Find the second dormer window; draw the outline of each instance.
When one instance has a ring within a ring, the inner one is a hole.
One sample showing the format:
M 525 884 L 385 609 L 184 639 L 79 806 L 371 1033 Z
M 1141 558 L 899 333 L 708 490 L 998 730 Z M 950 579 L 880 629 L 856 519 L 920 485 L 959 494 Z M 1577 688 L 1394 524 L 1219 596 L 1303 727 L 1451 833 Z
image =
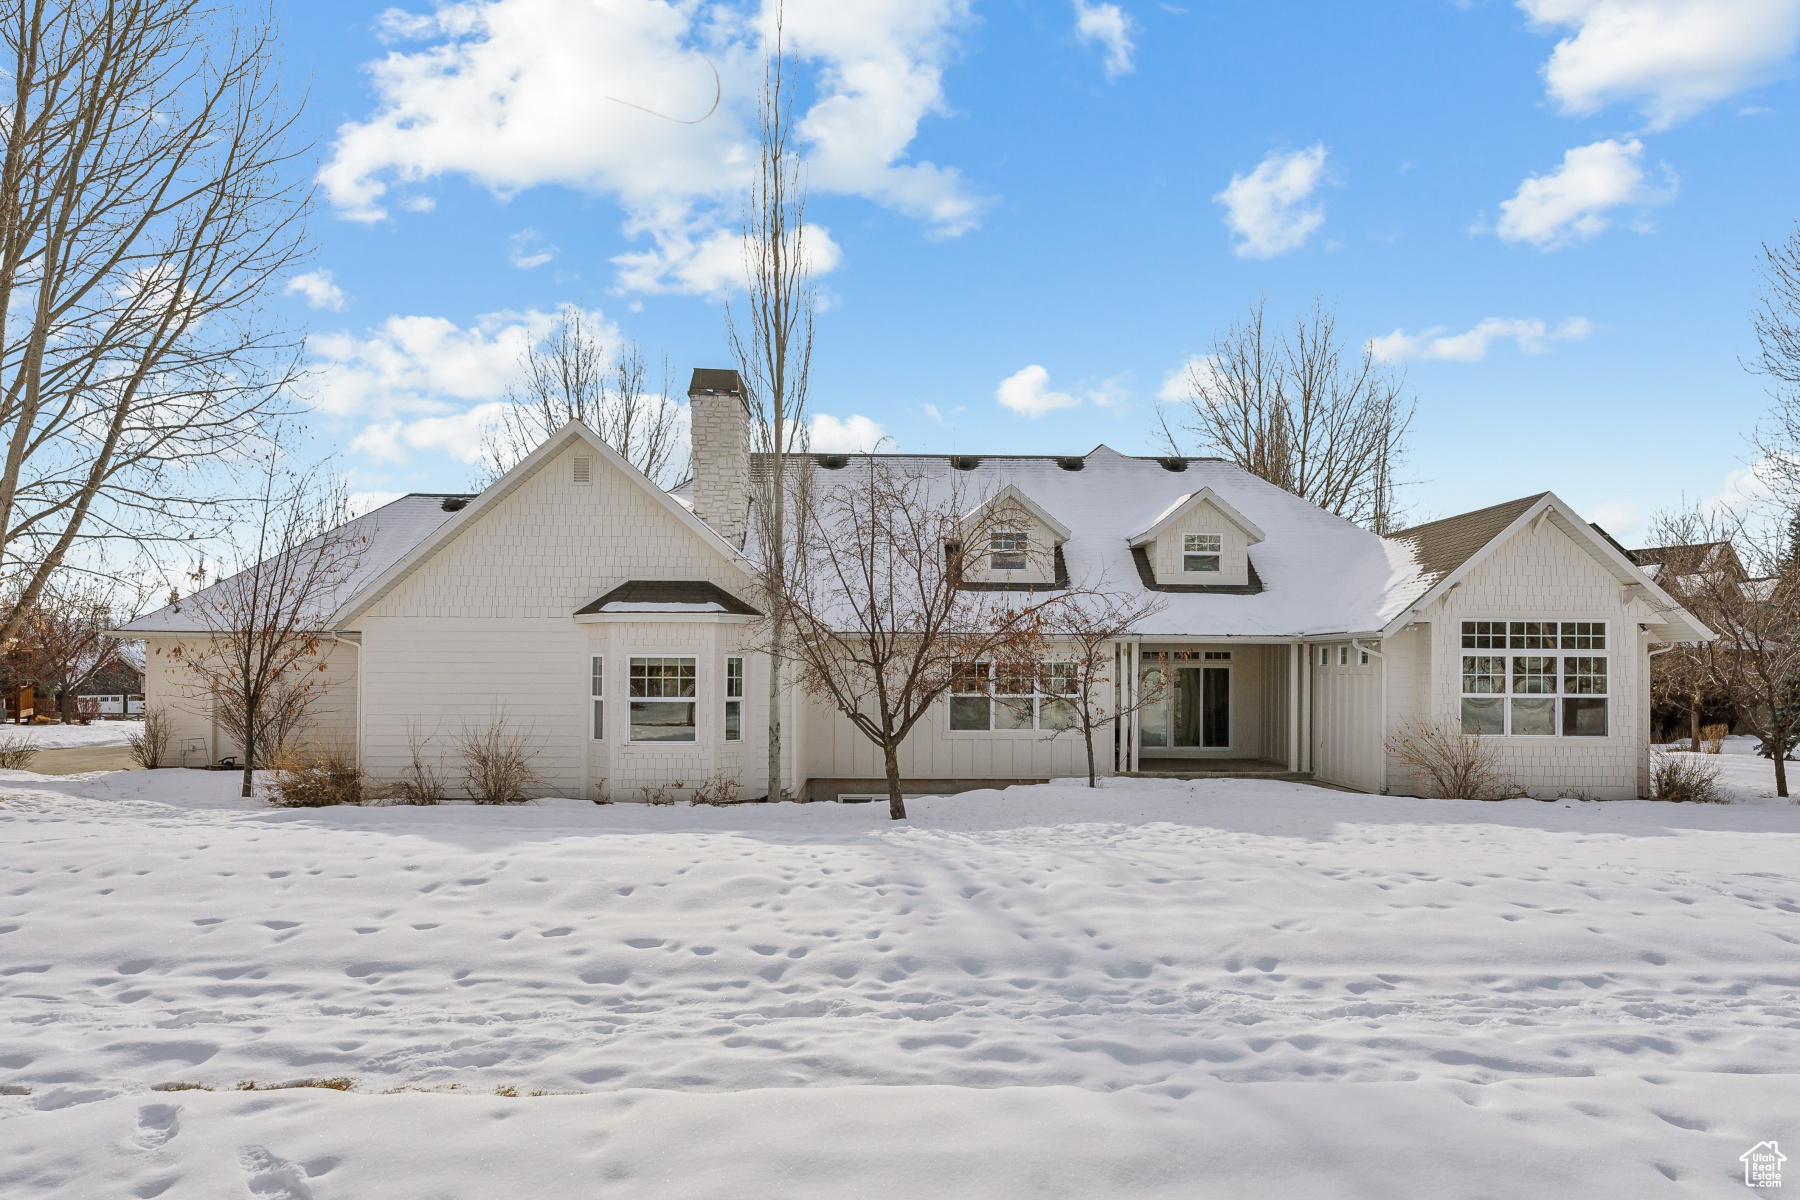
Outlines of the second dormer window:
M 990 569 L 997 571 L 1017 571 L 1027 569 L 1027 534 L 1022 531 L 999 531 L 990 535 Z
M 1222 538 L 1217 534 L 1185 534 L 1183 548 L 1183 571 L 1190 573 L 1216 573 L 1221 571 Z

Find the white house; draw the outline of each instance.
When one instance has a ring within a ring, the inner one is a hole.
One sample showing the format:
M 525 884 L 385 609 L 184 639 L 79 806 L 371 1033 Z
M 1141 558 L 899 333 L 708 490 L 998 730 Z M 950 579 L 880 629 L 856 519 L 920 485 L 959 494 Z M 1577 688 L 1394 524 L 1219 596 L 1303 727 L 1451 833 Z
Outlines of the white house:
M 969 586 L 1046 589 L 1091 580 L 1164 594 L 1166 607 L 1116 647 L 1119 688 L 1156 699 L 1116 723 L 1102 770 L 1292 774 L 1366 791 L 1408 791 L 1409 781 L 1385 750 L 1391 732 L 1420 721 L 1496 736 L 1510 774 L 1533 793 L 1629 798 L 1647 791 L 1650 656 L 1660 645 L 1712 636 L 1606 537 L 1548 491 L 1380 538 L 1218 459 L 1133 457 L 1100 446 L 1084 456 L 905 456 L 940 492 L 979 496 L 1018 515 L 965 577 Z M 725 774 L 750 797 L 766 792 L 767 662 L 754 650 L 759 603 L 742 550 L 750 515 L 749 417 L 731 371 L 696 371 L 692 388 L 694 479 L 666 493 L 583 427 L 569 425 L 479 496 L 409 495 L 355 521 L 363 552 L 321 622 L 332 638 L 315 732 L 354 747 L 372 777 L 397 774 L 421 737 L 440 755 L 457 732 L 503 710 L 532 729 L 540 774 L 561 794 L 630 800 L 655 787 L 688 788 Z M 1084 773 L 1084 753 L 1058 699 L 976 667 L 907 742 L 901 760 L 907 791 L 936 791 Z M 803 694 L 785 697 L 784 782 L 809 799 L 882 791 L 880 755 L 846 721 Z M 196 762 L 234 753 L 169 652 L 200 633 L 192 604 L 160 609 L 121 630 L 147 641 L 146 702 L 174 716 L 177 742 Z M 869 467 L 865 456 L 812 455 L 818 483 Z

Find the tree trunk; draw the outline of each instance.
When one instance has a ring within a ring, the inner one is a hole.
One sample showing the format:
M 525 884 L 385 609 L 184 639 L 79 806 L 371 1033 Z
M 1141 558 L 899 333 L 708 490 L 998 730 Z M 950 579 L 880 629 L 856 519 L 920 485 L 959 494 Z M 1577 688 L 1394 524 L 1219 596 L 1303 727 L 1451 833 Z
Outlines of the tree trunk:
M 772 630 L 769 663 L 768 729 L 768 801 L 772 803 L 782 801 L 780 693 L 782 643 L 781 608 L 779 597 L 771 601 L 774 618 Z
M 1694 753 L 1701 753 L 1701 720 L 1700 703 L 1696 698 L 1690 706 L 1690 750 Z
M 1789 796 L 1785 766 L 1785 754 L 1783 749 L 1788 733 L 1784 728 L 1773 731 L 1777 736 L 1772 742 L 1777 796 L 1784 798 Z
M 896 745 L 891 743 L 884 747 L 884 761 L 888 791 L 890 815 L 891 820 L 907 820 L 907 814 L 901 790 Z
M 1097 788 L 1096 776 L 1095 755 L 1091 722 L 1084 722 L 1084 735 L 1088 772 L 1088 787 Z
M 255 709 L 247 709 L 243 751 L 244 756 L 241 793 L 241 798 L 253 798 L 253 787 L 254 756 L 256 751 L 254 734 L 255 722 Z

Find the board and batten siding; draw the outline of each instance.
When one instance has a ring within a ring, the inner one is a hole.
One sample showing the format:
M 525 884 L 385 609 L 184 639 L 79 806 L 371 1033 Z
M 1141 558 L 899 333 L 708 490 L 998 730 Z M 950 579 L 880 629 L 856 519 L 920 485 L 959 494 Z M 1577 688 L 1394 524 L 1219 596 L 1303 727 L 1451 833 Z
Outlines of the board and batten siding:
M 1648 709 L 1644 676 L 1648 669 L 1647 646 L 1639 626 L 1657 616 L 1644 602 L 1628 595 L 1618 579 L 1548 518 L 1533 529 L 1522 529 L 1469 573 L 1460 584 L 1420 614 L 1420 624 L 1431 627 L 1421 642 L 1430 649 L 1429 691 L 1419 699 L 1419 718 L 1460 729 L 1461 621 L 1483 619 L 1603 620 L 1608 622 L 1609 732 L 1607 737 L 1496 737 L 1501 767 L 1511 780 L 1533 795 L 1549 796 L 1576 791 L 1604 799 L 1630 799 L 1641 794 L 1649 754 Z M 1395 765 L 1390 766 L 1397 791 L 1405 774 Z
M 1385 783 L 1382 744 L 1382 677 L 1391 664 L 1371 652 L 1367 665 L 1361 662 L 1362 652 L 1347 640 L 1308 646 L 1312 693 L 1312 767 L 1315 778 L 1362 791 L 1379 792 Z M 1392 641 L 1385 646 L 1365 642 L 1371 650 L 1392 654 Z M 1329 663 L 1319 665 L 1320 645 L 1328 652 Z M 1340 648 L 1344 651 L 1347 663 L 1339 665 Z

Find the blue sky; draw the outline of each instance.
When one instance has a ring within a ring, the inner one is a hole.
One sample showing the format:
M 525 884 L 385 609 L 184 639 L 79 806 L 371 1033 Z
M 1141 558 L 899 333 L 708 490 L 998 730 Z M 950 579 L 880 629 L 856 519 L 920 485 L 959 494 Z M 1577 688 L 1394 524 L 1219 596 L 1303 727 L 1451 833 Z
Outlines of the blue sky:
M 1800 213 L 1795 47 L 1800 0 L 1533 0 L 1371 4 L 789 0 L 787 30 L 804 63 L 802 103 L 823 272 L 812 404 L 824 443 L 886 435 L 903 451 L 1082 452 L 1103 441 L 1126 452 L 1150 450 L 1166 381 L 1259 295 L 1282 317 L 1323 296 L 1357 343 L 1368 337 L 1408 375 L 1419 401 L 1411 464 L 1414 517 L 1440 516 L 1549 488 L 1629 541 L 1657 507 L 1739 489 L 1764 388 L 1745 371 L 1759 242 L 1784 238 Z M 320 174 L 315 263 L 278 302 L 312 333 L 311 431 L 364 494 L 466 488 L 476 441 L 526 340 L 562 305 L 578 304 L 670 366 L 679 392 L 691 367 L 728 365 L 722 322 L 765 13 L 756 7 L 638 0 L 491 0 L 434 6 L 314 0 L 285 14 L 290 75 L 306 88 Z M 707 121 L 680 126 L 627 105 L 693 118 L 712 104 L 716 66 L 724 102 Z

